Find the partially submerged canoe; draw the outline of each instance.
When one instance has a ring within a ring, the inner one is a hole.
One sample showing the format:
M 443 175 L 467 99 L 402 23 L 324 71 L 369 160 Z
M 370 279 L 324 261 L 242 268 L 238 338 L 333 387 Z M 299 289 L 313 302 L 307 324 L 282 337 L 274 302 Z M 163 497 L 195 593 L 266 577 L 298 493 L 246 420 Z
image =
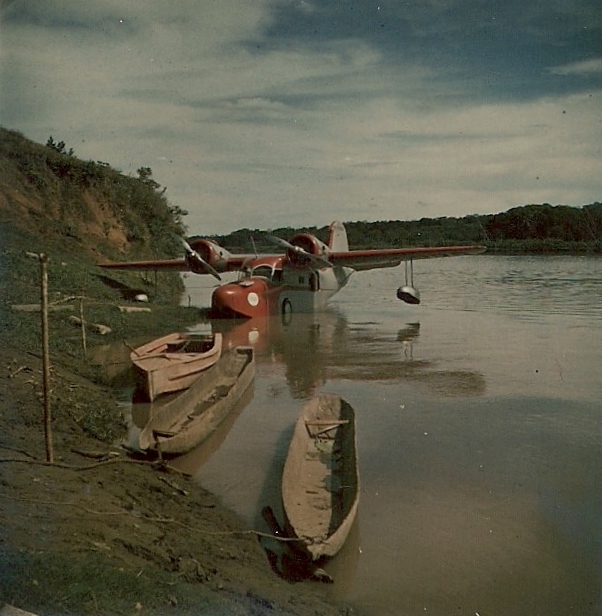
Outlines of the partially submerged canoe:
M 130 355 L 135 370 L 137 387 L 139 391 L 148 401 L 152 401 L 161 394 L 177 391 L 188 388 L 197 378 L 199 374 L 217 362 L 221 354 L 222 348 L 222 334 L 202 334 L 191 332 L 178 332 L 161 337 L 133 350 Z
M 324 557 L 334 556 L 343 545 L 357 513 L 359 497 L 359 476 L 356 441 L 355 414 L 353 408 L 344 400 L 333 394 L 321 394 L 308 402 L 300 412 L 289 447 L 282 478 L 282 498 L 287 533 L 298 538 L 300 544 L 314 561 Z
M 152 415 L 139 436 L 139 447 L 143 450 L 155 450 L 162 454 L 182 454 L 188 452 L 211 435 L 232 410 L 253 382 L 255 371 L 254 353 L 252 347 L 236 347 L 221 356 L 215 364 L 199 374 L 196 381 L 186 390 L 160 405 L 160 410 Z

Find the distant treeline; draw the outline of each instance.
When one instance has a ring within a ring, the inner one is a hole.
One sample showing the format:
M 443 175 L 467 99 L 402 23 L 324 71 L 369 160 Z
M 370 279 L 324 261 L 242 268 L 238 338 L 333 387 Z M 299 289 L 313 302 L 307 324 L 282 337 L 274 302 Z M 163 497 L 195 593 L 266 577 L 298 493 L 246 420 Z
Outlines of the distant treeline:
M 0 216 L 27 219 L 30 224 L 36 224 L 44 233 L 75 238 L 83 243 L 91 243 L 99 250 L 103 239 L 107 241 L 109 254 L 114 247 L 111 240 L 117 228 L 127 241 L 129 257 L 179 256 L 181 248 L 172 236 L 185 234 L 185 210 L 168 202 L 164 189 L 154 179 L 150 167 L 139 167 L 136 178 L 125 174 L 102 161 L 81 160 L 75 156 L 73 149 L 50 136 L 45 145 L 34 143 L 19 133 L 0 127 Z M 464 244 L 485 244 L 490 252 L 576 252 L 602 253 L 602 204 L 597 202 L 579 207 L 546 204 L 518 206 L 500 214 L 431 218 L 409 221 L 345 222 L 351 249 Z M 254 252 L 274 252 L 275 246 L 267 242 L 265 231 L 243 229 L 224 236 L 212 236 L 223 246 L 233 251 Z M 328 227 L 278 228 L 270 232 L 287 239 L 299 232 L 310 232 L 326 242 L 328 238 Z M 101 234 L 89 235 L 100 217 Z
M 545 204 L 516 207 L 502 213 L 489 215 L 472 215 L 459 218 L 452 217 L 428 218 L 412 221 L 346 222 L 346 226 L 350 248 L 355 249 L 466 244 L 485 244 L 490 252 L 513 253 L 550 253 L 555 252 L 588 253 L 602 253 L 602 203 L 595 203 L 579 207 Z M 264 231 L 243 229 L 224 236 L 214 236 L 219 243 L 232 250 L 252 252 L 254 248 L 259 252 L 274 251 L 274 246 L 263 241 Z M 298 232 L 309 232 L 326 242 L 328 238 L 328 227 L 307 227 L 302 229 L 288 228 L 275 229 L 272 233 L 288 239 Z

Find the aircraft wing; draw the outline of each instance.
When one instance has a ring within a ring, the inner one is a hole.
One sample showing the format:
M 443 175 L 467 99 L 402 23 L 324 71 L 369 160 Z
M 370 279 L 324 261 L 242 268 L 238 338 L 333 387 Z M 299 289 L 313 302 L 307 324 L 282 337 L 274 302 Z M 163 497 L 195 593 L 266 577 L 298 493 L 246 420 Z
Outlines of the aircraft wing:
M 171 260 L 153 260 L 143 261 L 121 262 L 108 262 L 99 264 L 100 267 L 108 269 L 135 270 L 158 270 L 187 271 L 190 269 L 186 260 L 184 259 L 175 259 Z
M 121 262 L 110 262 L 100 263 L 99 266 L 106 269 L 135 270 L 159 270 L 180 271 L 184 272 L 192 270 L 186 258 L 179 259 L 165 260 L 154 260 Z M 235 255 L 229 257 L 219 268 L 219 272 L 230 272 L 240 270 L 245 262 L 249 260 L 250 255 Z M 209 272 L 201 272 L 197 271 L 194 273 L 211 273 Z
M 404 261 L 419 259 L 436 258 L 465 255 L 476 255 L 484 252 L 487 247 L 475 245 L 463 246 L 417 247 L 411 248 L 389 249 L 358 250 L 343 252 L 335 252 L 328 255 L 329 260 L 334 266 L 349 267 L 358 271 L 397 266 Z

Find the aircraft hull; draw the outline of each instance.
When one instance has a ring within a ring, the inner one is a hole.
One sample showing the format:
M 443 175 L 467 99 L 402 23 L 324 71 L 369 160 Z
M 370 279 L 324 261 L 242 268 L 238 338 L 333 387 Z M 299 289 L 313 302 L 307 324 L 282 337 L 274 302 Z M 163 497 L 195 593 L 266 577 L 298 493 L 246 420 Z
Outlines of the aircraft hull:
M 284 272 L 282 279 L 275 282 L 264 277 L 256 276 L 246 277 L 238 281 L 223 285 L 215 290 L 212 295 L 211 316 L 215 318 L 253 318 L 280 315 L 285 319 L 294 313 L 307 313 L 322 309 L 334 294 L 345 285 L 352 271 L 347 268 L 337 268 L 336 273 L 333 269 L 315 270 L 310 273 L 297 271 Z

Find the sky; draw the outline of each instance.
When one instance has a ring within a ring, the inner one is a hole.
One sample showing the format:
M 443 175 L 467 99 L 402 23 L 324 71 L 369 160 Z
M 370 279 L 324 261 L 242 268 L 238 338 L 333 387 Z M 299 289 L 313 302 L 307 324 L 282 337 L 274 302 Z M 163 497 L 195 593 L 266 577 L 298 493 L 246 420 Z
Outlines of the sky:
M 597 0 L 46 0 L 0 0 L 0 124 L 40 143 L 64 141 L 80 159 L 103 161 L 131 176 L 139 167 L 150 167 L 170 202 L 190 212 L 185 220 L 191 235 L 226 234 L 234 230 L 328 225 L 332 220 L 351 221 L 401 220 L 494 213 L 530 203 L 581 205 L 602 200 L 602 4 Z

